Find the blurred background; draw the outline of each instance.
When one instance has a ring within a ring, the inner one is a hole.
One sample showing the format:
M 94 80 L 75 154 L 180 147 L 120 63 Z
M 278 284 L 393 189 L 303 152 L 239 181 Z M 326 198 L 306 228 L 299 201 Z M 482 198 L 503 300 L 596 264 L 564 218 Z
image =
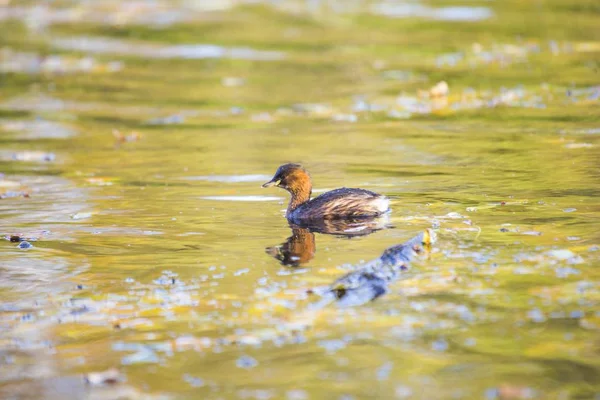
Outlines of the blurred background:
M 0 257 L 0 398 L 87 398 L 344 399 L 383 398 L 586 399 L 600 396 L 599 304 L 600 88 L 600 3 L 596 0 L 373 0 L 20 1 L 0 0 L 0 235 L 5 239 Z M 381 225 L 313 232 L 292 230 L 283 216 L 289 195 L 278 188 L 261 189 L 281 163 L 302 162 L 311 174 L 316 194 L 342 186 L 370 189 L 391 197 L 393 211 Z M 440 240 L 376 301 L 349 308 L 333 304 L 315 311 L 310 289 L 329 284 L 366 261 L 377 258 L 385 248 L 405 242 L 427 228 L 435 229 Z

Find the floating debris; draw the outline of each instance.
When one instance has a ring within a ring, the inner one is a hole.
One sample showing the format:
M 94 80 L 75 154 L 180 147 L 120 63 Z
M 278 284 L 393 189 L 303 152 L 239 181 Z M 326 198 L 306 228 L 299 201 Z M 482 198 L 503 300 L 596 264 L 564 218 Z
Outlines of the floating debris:
M 22 249 L 30 249 L 34 247 L 32 244 L 27 241 L 23 240 L 25 241 L 21 241 L 17 246 L 17 248 Z
M 71 215 L 71 219 L 76 220 L 87 219 L 91 217 L 93 213 L 89 212 L 81 212 L 79 213 L 78 213 Z
M 85 375 L 84 378 L 86 383 L 91 386 L 99 386 L 114 385 L 121 382 L 125 380 L 124 376 L 116 368 L 112 368 L 105 371 L 99 372 L 91 372 Z
M 234 272 L 234 276 L 239 276 L 247 274 L 251 270 L 248 268 L 245 268 L 238 270 Z
M 189 386 L 196 387 L 201 387 L 205 386 L 205 383 L 203 379 L 196 377 L 192 376 L 189 374 L 184 374 L 183 378 L 185 382 L 186 382 L 191 385 Z
M 124 365 L 128 365 L 147 363 L 158 363 L 159 359 L 154 349 L 150 346 L 145 345 L 141 344 L 131 343 L 118 342 L 113 344 L 113 349 L 117 351 L 133 351 L 133 353 L 122 358 L 120 362 Z
M 357 306 L 373 300 L 388 292 L 388 284 L 398 279 L 404 271 L 408 270 L 410 261 L 418 254 L 424 251 L 425 247 L 429 246 L 436 241 L 436 236 L 432 229 L 427 230 L 401 245 L 388 248 L 379 258 L 367 263 L 355 271 L 340 278 L 324 290 L 316 291 L 323 299 L 313 306 L 319 308 L 333 301 L 342 307 Z
M 45 152 L 39 151 L 22 151 L 24 152 L 13 153 L 11 158 L 13 160 L 25 162 L 50 162 L 55 161 L 56 157 L 54 153 Z
M 435 58 L 435 63 L 438 68 L 449 67 L 455 67 L 461 64 L 466 65 L 470 67 L 485 66 L 496 64 L 502 67 L 506 67 L 512 64 L 528 62 L 531 55 L 538 54 L 546 52 L 556 56 L 564 54 L 571 54 L 577 52 L 590 52 L 600 44 L 594 41 L 594 46 L 590 46 L 586 43 L 557 42 L 552 40 L 544 44 L 532 41 L 516 44 L 498 43 L 492 44 L 487 47 L 479 43 L 473 43 L 470 48 L 463 51 L 443 54 Z
M 431 348 L 436 351 L 443 352 L 447 350 L 449 346 L 448 342 L 444 339 L 443 338 L 435 341 L 431 343 Z
M 438 218 L 457 219 L 462 219 L 467 218 L 457 212 L 451 212 L 443 216 L 436 217 Z
M 354 112 L 381 112 L 389 109 L 388 104 L 380 104 L 368 101 L 366 97 L 361 95 L 362 96 L 354 96 L 352 100 L 353 101 L 352 110 Z
M 142 134 L 136 131 L 132 131 L 131 133 L 127 134 L 125 134 L 116 129 L 113 129 L 113 135 L 118 143 L 133 142 L 141 140 L 142 136 Z
M 317 343 L 318 346 L 322 348 L 326 351 L 326 354 L 331 355 L 343 349 L 347 346 L 347 342 L 345 340 L 339 339 L 331 339 L 327 340 L 322 340 L 318 342 Z
M 232 115 L 239 115 L 243 113 L 244 111 L 244 109 L 240 107 L 234 106 L 230 108 L 228 112 Z
M 23 191 L 5 191 L 7 192 L 0 193 L 0 199 L 14 198 L 18 197 L 29 198 L 30 196 L 31 195 L 27 192 Z
M 393 362 L 386 362 L 376 370 L 376 378 L 381 381 L 389 379 L 389 377 L 392 371 L 394 366 Z
M 521 86 L 510 88 L 502 88 L 498 92 L 488 91 L 476 91 L 472 89 L 465 89 L 461 95 L 451 96 L 446 83 L 442 82 L 427 90 L 418 90 L 416 96 L 411 94 L 403 93 L 396 98 L 394 107 L 386 113 L 390 118 L 409 118 L 414 114 L 422 114 L 447 113 L 488 108 L 505 107 L 544 109 L 555 97 L 556 91 L 552 92 L 544 89 L 538 91 L 528 90 Z M 580 147 L 589 147 L 585 144 Z
M 579 270 L 569 267 L 559 267 L 555 268 L 555 273 L 558 278 L 565 278 L 571 275 L 579 275 L 581 272 Z
M 574 253 L 570 250 L 566 249 L 557 249 L 548 251 L 547 255 L 557 260 L 562 261 L 568 261 L 569 263 L 576 264 L 583 262 L 582 258 Z
M 42 231 L 40 232 L 35 232 L 35 234 L 31 233 L 27 235 L 23 234 L 16 234 L 6 235 L 5 234 L 4 239 L 9 241 L 13 243 L 18 243 L 23 241 L 27 241 L 32 242 L 39 240 L 39 236 L 46 235 L 50 233 L 50 231 Z
M 247 355 L 242 356 L 236 360 L 236 366 L 239 368 L 248 369 L 256 367 L 258 365 L 258 361 L 252 357 Z
M 536 231 L 526 231 L 521 233 L 522 235 L 531 236 L 541 236 L 542 234 L 542 232 Z
M 577 130 L 576 133 L 580 133 L 593 135 L 600 134 L 600 128 L 593 128 L 589 129 Z
M 428 93 L 430 97 L 434 98 L 443 97 L 447 96 L 449 93 L 449 88 L 448 84 L 444 81 L 441 81 L 431 88 Z
M 538 323 L 542 323 L 546 321 L 547 319 L 543 312 L 536 308 L 527 312 L 527 317 L 534 322 Z
M 435 63 L 438 68 L 445 67 L 454 67 L 462 63 L 472 67 L 483 65 L 497 64 L 503 67 L 517 63 L 524 63 L 528 60 L 529 55 L 542 52 L 542 46 L 534 42 L 529 42 L 522 44 L 494 44 L 487 48 L 479 43 L 473 43 L 470 49 L 463 51 L 443 54 L 437 57 Z

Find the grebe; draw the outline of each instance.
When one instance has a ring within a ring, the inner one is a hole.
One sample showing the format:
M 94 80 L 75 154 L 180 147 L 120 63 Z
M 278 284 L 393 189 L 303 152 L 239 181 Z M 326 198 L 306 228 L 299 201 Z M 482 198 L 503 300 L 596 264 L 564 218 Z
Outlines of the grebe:
M 389 211 L 389 199 L 382 195 L 364 189 L 352 188 L 340 188 L 322 194 L 311 200 L 312 186 L 310 176 L 300 164 L 284 164 L 279 167 L 271 180 L 262 185 L 263 187 L 276 186 L 287 190 L 291 195 L 291 199 L 287 208 L 286 217 L 289 221 L 300 224 L 318 220 L 329 219 L 364 218 L 376 217 Z

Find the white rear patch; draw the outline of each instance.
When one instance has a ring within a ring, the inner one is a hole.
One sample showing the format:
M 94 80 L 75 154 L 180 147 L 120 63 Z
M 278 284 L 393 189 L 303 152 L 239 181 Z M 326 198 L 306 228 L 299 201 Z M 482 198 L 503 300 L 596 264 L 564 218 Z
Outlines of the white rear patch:
M 385 197 L 379 197 L 372 202 L 373 206 L 380 212 L 383 213 L 389 210 L 389 199 Z

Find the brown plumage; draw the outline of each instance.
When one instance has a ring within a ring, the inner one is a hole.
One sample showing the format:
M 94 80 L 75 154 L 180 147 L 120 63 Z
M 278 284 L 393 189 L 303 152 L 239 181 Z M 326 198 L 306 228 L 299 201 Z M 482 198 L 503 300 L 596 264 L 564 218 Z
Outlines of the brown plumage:
M 271 180 L 262 186 L 266 187 L 275 185 L 286 190 L 292 195 L 285 215 L 289 221 L 297 223 L 306 223 L 312 221 L 327 219 L 363 218 L 379 216 L 389 210 L 389 201 L 386 197 L 364 189 L 346 188 L 336 189 L 325 193 L 311 200 L 312 184 L 310 177 L 304 168 L 298 164 L 285 164 L 280 166 Z
M 286 239 L 286 241 L 279 246 L 266 247 L 266 252 L 280 261 L 283 265 L 296 267 L 300 265 L 308 262 L 314 257 L 316 250 L 314 234 L 307 228 L 303 228 L 296 226 L 292 226 L 292 236 Z
M 300 225 L 290 223 L 292 234 L 285 242 L 277 246 L 271 246 L 266 248 L 266 253 L 279 260 L 283 265 L 296 267 L 300 265 L 308 263 L 314 256 L 316 252 L 315 237 L 314 232 L 334 235 L 342 237 L 349 238 L 360 236 L 365 236 L 387 227 L 389 221 L 386 215 L 378 217 L 370 218 L 346 219 L 325 219 L 313 221 Z

